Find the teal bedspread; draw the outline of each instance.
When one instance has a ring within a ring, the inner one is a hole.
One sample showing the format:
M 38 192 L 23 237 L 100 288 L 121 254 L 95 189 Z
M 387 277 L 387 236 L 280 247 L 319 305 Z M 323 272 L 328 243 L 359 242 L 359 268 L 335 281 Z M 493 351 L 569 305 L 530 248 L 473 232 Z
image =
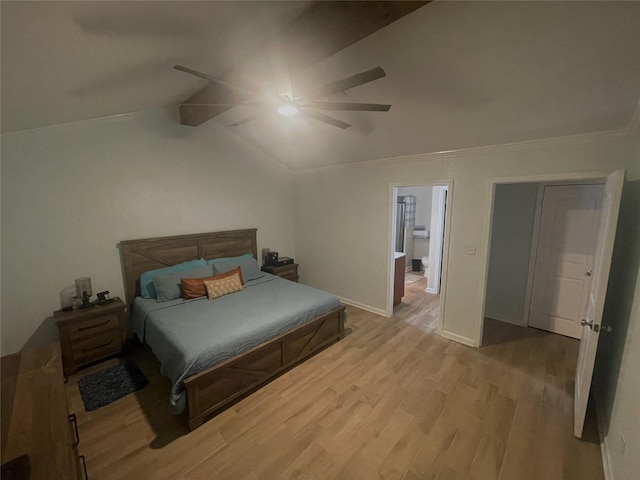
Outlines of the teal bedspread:
M 150 347 L 160 363 L 162 374 L 170 378 L 173 384 L 170 399 L 170 411 L 177 415 L 186 409 L 186 392 L 183 383 L 185 379 L 280 335 L 317 317 L 340 307 L 341 303 L 336 297 L 325 292 L 271 275 L 266 274 L 261 278 L 246 282 L 243 290 L 210 301 L 206 297 L 192 300 L 177 299 L 169 302 L 158 302 L 154 299 L 135 298 L 132 311 L 132 330 L 139 339 Z

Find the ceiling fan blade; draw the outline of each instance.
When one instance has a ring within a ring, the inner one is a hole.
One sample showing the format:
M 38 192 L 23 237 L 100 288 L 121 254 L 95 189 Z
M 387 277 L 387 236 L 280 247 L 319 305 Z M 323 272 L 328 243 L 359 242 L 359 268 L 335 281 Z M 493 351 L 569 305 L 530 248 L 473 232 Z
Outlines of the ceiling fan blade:
M 306 117 L 334 126 L 344 129 L 349 128 L 351 125 L 335 118 L 329 116 L 313 110 L 300 110 L 300 114 Z
M 303 95 L 303 98 L 314 99 L 323 98 L 355 87 L 378 79 L 386 76 L 385 71 L 380 67 L 376 67 L 374 68 L 326 85 L 315 90 L 306 95 Z
M 389 111 L 392 105 L 386 104 L 354 103 L 331 102 L 313 102 L 300 106 L 304 109 L 309 108 L 317 110 L 351 111 L 377 111 L 384 112 Z
M 251 89 L 235 84 L 230 83 L 223 80 L 207 74 L 192 69 L 181 65 L 174 65 L 174 69 L 193 75 L 200 78 L 205 79 L 210 81 L 227 87 L 236 90 L 255 96 L 259 95 L 259 93 Z
M 239 126 L 249 122 L 258 118 L 264 115 L 265 113 L 266 112 L 263 112 L 247 117 L 239 121 L 229 125 L 230 126 Z
M 285 96 L 292 100 L 295 98 L 291 81 L 291 74 L 289 66 L 287 51 L 285 44 L 280 40 L 274 40 L 267 45 L 267 53 L 271 64 L 273 77 L 279 98 L 285 97 Z

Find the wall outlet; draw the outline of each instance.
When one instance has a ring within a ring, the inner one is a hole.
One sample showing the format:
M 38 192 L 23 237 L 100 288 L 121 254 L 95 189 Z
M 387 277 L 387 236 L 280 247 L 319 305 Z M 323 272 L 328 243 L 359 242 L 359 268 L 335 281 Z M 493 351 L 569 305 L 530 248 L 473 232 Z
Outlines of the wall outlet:
M 465 255 L 476 255 L 476 246 L 474 245 L 465 245 L 463 251 Z

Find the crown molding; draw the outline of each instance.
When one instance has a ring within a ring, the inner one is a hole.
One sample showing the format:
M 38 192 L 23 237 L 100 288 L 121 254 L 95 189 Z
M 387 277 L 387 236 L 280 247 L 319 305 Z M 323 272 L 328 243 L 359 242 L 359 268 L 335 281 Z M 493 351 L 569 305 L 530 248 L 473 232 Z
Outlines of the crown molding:
M 592 143 L 599 143 L 609 141 L 614 141 L 629 135 L 629 128 L 588 133 L 509 143 L 475 147 L 470 148 L 435 152 L 377 159 L 367 161 L 317 167 L 296 170 L 295 174 L 306 174 L 341 168 L 351 168 L 377 166 L 383 166 L 389 164 L 403 164 L 434 160 L 442 160 L 518 151 L 550 148 L 564 146 L 573 146 Z
M 60 130 L 72 128 L 81 128 L 90 127 L 96 125 L 104 125 L 128 121 L 147 116 L 153 117 L 158 114 L 164 115 L 176 118 L 176 124 L 183 128 L 192 128 L 194 127 L 179 125 L 174 106 L 163 107 L 108 116 L 44 126 L 1 133 L 1 137 L 6 137 L 32 133 Z M 277 166 L 290 174 L 294 173 L 291 167 L 282 162 L 280 159 L 254 143 L 237 134 L 234 130 L 229 128 L 222 124 L 217 124 L 221 127 L 233 137 L 266 156 Z
M 90 126 L 96 124 L 104 124 L 115 123 L 129 120 L 149 113 L 150 111 L 155 112 L 167 109 L 155 109 L 153 110 L 145 110 L 94 118 L 90 119 L 74 121 L 56 124 L 10 131 L 2 132 L 2 136 L 18 135 L 28 133 L 51 130 L 63 129 L 80 126 Z

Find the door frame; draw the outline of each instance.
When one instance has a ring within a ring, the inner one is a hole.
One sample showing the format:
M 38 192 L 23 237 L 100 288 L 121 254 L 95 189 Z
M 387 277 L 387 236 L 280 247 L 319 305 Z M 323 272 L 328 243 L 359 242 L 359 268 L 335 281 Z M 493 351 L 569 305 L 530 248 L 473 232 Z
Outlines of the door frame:
M 550 186 L 592 185 L 599 184 L 604 185 L 606 177 L 601 182 L 597 179 L 590 179 L 569 181 L 547 182 L 539 182 L 536 200 L 536 209 L 534 215 L 534 222 L 532 232 L 532 239 L 529 260 L 527 280 L 524 304 L 523 316 L 521 325 L 526 327 L 529 326 L 530 307 L 531 303 L 533 288 L 533 284 L 535 273 L 535 268 L 539 239 L 539 231 L 542 218 L 542 204 L 545 187 Z
M 490 249 L 492 232 L 492 227 L 495 204 L 495 190 L 497 185 L 502 184 L 532 183 L 551 184 L 563 184 L 592 182 L 598 180 L 604 183 L 609 175 L 618 169 L 607 171 L 583 172 L 521 176 L 505 177 L 497 177 L 488 179 L 488 187 L 487 191 L 489 207 L 485 224 L 485 233 L 483 239 L 486 245 L 485 254 L 481 259 L 482 263 L 481 268 L 485 273 L 481 279 L 480 291 L 482 292 L 481 303 L 481 307 L 477 329 L 478 347 L 483 346 L 484 323 L 484 315 L 486 304 L 487 284 L 489 272 Z M 525 300 L 525 310 L 528 319 L 528 313 L 530 302 L 530 294 Z M 535 221 L 539 226 L 538 211 L 538 206 L 537 204 Z M 536 229 L 532 234 L 537 236 L 538 232 Z M 529 292 L 529 279 L 527 285 L 527 292 Z
M 447 202 L 445 214 L 445 223 L 440 276 L 440 301 L 437 333 L 442 333 L 446 301 L 447 279 L 450 235 L 451 221 L 453 209 L 453 195 L 454 181 L 451 179 L 444 180 L 428 180 L 412 183 L 396 182 L 389 184 L 388 205 L 388 228 L 387 239 L 388 243 L 387 250 L 387 291 L 386 314 L 387 318 L 393 316 L 393 291 L 395 268 L 395 261 L 393 248 L 395 240 L 394 233 L 396 216 L 395 203 L 395 199 L 396 189 L 400 187 L 439 186 L 447 186 Z

